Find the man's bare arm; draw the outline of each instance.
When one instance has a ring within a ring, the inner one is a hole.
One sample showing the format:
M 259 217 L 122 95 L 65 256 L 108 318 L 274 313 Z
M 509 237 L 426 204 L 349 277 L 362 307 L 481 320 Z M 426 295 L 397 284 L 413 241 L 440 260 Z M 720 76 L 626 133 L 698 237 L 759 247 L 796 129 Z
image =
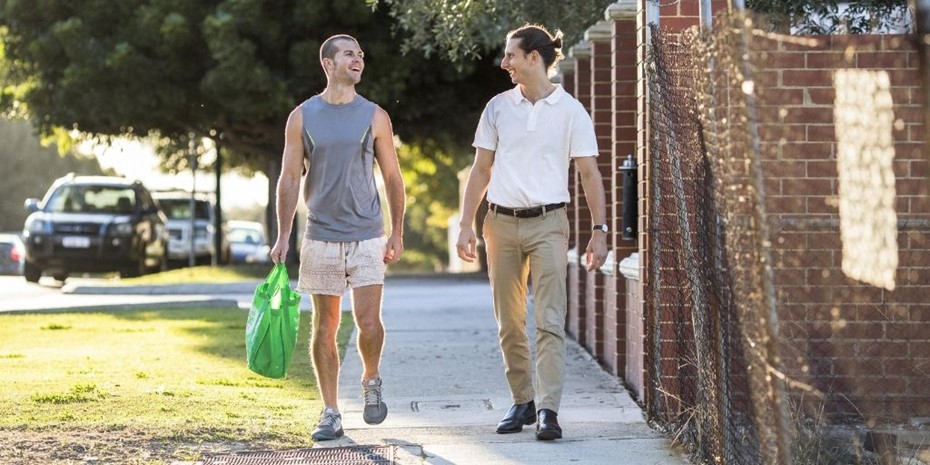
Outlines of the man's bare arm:
M 394 135 L 390 119 L 386 111 L 377 107 L 373 121 L 373 130 L 375 155 L 383 178 L 391 220 L 391 232 L 387 242 L 384 259 L 386 263 L 394 263 L 398 261 L 403 251 L 403 233 L 405 209 L 405 188 L 394 143 Z
M 597 166 L 596 157 L 577 157 L 573 159 L 578 170 L 581 175 L 581 181 L 587 205 L 592 217 L 593 224 L 606 224 L 606 202 L 602 176 Z M 591 238 L 586 248 L 586 269 L 590 272 L 601 267 L 606 260 L 607 252 L 606 233 L 599 231 L 593 231 Z
M 474 262 L 477 256 L 477 240 L 473 225 L 474 220 L 479 204 L 484 197 L 488 187 L 495 155 L 493 151 L 481 148 L 477 148 L 474 162 L 468 176 L 462 202 L 462 216 L 460 222 L 460 232 L 457 244 L 457 251 L 460 258 L 467 262 Z
M 300 187 L 300 183 L 303 167 L 303 146 L 302 135 L 303 129 L 302 116 L 299 106 L 289 114 L 285 131 L 285 146 L 282 158 L 282 166 L 276 189 L 276 207 L 278 231 L 276 241 L 270 254 L 272 261 L 279 263 L 285 261 L 289 248 L 289 240 L 292 230 L 293 221 L 296 210 Z

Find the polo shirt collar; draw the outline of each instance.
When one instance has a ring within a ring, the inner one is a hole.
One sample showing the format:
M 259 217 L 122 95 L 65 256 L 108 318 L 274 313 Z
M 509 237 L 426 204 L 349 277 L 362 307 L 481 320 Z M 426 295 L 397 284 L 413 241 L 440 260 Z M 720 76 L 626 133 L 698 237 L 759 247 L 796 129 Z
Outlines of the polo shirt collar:
M 556 88 L 543 100 L 551 105 L 555 105 L 562 97 L 566 93 L 560 84 L 556 84 Z M 516 85 L 512 91 L 511 94 L 515 104 L 518 104 L 525 100 L 529 100 L 523 95 L 519 85 Z

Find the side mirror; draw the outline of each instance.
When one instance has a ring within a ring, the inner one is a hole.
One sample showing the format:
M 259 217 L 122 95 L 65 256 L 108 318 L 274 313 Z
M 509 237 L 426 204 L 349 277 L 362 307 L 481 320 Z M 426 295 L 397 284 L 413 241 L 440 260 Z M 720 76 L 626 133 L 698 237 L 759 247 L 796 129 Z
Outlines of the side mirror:
M 39 200 L 36 198 L 27 198 L 24 203 L 24 209 L 31 213 L 35 212 L 39 210 Z

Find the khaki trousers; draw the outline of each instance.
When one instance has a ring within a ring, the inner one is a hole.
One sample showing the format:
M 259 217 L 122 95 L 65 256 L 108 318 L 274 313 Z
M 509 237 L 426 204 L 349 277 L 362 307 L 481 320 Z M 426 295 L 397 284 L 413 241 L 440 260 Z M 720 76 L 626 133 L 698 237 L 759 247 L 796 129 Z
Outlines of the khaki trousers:
M 527 274 L 532 277 L 536 334 L 535 386 L 538 393 L 537 409 L 548 409 L 558 412 L 564 385 L 565 349 L 564 330 L 567 308 L 566 280 L 569 227 L 566 209 L 562 208 L 534 218 L 520 218 L 489 212 L 485 218 L 483 232 L 486 246 L 495 317 L 497 321 L 506 377 L 515 403 L 521 404 L 534 400 L 534 381 L 531 369 L 531 356 L 526 329 L 527 305 Z

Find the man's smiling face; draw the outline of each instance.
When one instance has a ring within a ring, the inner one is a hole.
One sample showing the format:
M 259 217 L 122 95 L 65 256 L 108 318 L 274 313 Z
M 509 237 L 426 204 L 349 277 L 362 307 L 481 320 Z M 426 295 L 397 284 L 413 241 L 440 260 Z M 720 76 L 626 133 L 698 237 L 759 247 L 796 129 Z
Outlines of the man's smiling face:
M 330 78 L 338 80 L 348 80 L 355 84 L 359 83 L 364 69 L 364 54 L 357 43 L 351 40 L 341 40 L 336 43 L 337 51 L 333 59 L 333 68 Z

